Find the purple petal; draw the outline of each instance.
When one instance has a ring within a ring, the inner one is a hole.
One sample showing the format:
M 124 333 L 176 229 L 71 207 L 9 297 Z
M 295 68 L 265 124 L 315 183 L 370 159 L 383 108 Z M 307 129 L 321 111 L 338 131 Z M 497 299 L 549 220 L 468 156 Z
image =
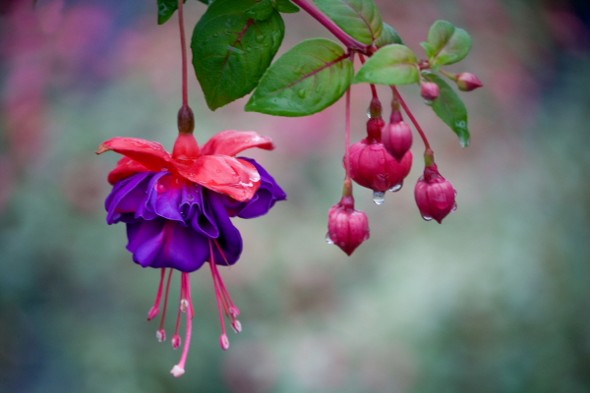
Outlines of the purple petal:
M 249 158 L 239 157 L 249 162 L 256 167 L 261 177 L 261 184 L 253 198 L 246 202 L 238 202 L 226 196 L 223 201 L 230 216 L 238 216 L 242 218 L 255 218 L 266 214 L 274 205 L 278 201 L 285 200 L 287 196 L 284 191 L 270 174 L 259 164 L 254 160 Z
M 219 230 L 219 236 L 214 241 L 213 250 L 214 248 L 214 260 L 217 265 L 232 265 L 237 262 L 242 251 L 243 245 L 241 234 L 237 228 L 232 224 L 223 201 L 225 196 L 207 190 L 204 194 L 204 198 L 208 203 L 215 218 L 215 221 Z
M 198 270 L 208 258 L 209 252 L 208 243 L 209 239 L 178 222 L 161 219 L 145 221 L 127 224 L 127 232 L 129 241 L 127 247 L 133 254 L 134 261 L 144 267 L 162 268 L 169 267 L 186 272 Z
M 135 213 L 140 206 L 145 204 L 146 196 L 145 189 L 153 172 L 142 172 L 124 179 L 115 184 L 111 192 L 106 199 L 105 204 L 105 208 L 108 212 L 107 217 L 107 224 L 113 224 L 121 221 L 128 222 L 134 220 Z

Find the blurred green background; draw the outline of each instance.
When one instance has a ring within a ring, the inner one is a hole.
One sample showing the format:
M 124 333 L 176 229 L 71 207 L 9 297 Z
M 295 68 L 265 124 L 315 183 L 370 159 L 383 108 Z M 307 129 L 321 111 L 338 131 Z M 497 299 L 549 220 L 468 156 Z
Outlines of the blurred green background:
M 275 139 L 276 151 L 251 153 L 271 171 L 289 194 L 289 202 L 278 204 L 266 218 L 238 221 L 246 245 L 239 265 L 221 271 L 242 313 L 243 334 L 230 337 L 233 346 L 225 353 L 218 347 L 219 330 L 213 286 L 207 271 L 192 275 L 196 310 L 194 338 L 185 376 L 177 380 L 168 374 L 180 354 L 154 339 L 157 322 L 147 323 L 145 317 L 155 294 L 159 272 L 135 266 L 126 250 L 125 226 L 106 226 L 102 202 L 110 190 L 105 178 L 117 155 L 94 156 L 95 149 L 104 139 L 123 135 L 157 139 L 170 148 L 175 136 L 175 116 L 180 104 L 180 56 L 175 22 L 160 27 L 155 24 L 156 1 L 38 0 L 35 10 L 28 1 L 2 1 L 0 8 L 0 336 L 0 393 L 98 392 L 295 392 L 439 392 L 590 392 L 590 181 L 590 72 L 590 15 L 585 1 L 377 0 L 386 20 L 399 30 L 406 43 L 417 51 L 431 23 L 438 18 L 450 20 L 471 32 L 475 44 L 469 59 L 450 70 L 475 72 L 486 87 L 464 96 L 470 112 L 472 146 L 463 150 L 454 136 L 420 101 L 415 87 L 402 89 L 433 142 L 441 172 L 457 187 L 459 209 L 441 225 L 421 220 L 413 201 L 413 186 L 422 169 L 418 158 L 403 190 L 387 196 L 384 206 L 373 205 L 369 191 L 356 187 L 357 207 L 368 212 L 372 237 L 349 258 L 324 242 L 327 211 L 339 199 L 342 177 L 343 101 L 313 117 L 289 119 L 242 112 L 244 99 L 210 113 L 193 77 L 190 88 L 191 104 L 197 115 L 197 138 L 202 142 L 222 129 L 256 130 Z M 286 16 L 287 36 L 281 52 L 307 37 L 328 34 L 309 17 L 302 13 Z M 363 86 L 353 87 L 353 142 L 362 138 L 370 92 Z M 188 24 L 195 23 L 205 6 L 191 0 L 186 6 Z

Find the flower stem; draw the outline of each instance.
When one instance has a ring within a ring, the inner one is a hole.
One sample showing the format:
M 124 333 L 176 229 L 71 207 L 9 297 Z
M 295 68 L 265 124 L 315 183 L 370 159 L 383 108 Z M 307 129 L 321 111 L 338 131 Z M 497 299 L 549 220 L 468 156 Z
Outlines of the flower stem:
M 426 151 L 432 151 L 428 139 L 417 120 L 396 87 L 395 86 L 391 86 L 392 91 L 394 95 L 400 103 L 406 113 L 412 122 L 419 134 L 424 144 Z
M 328 30 L 350 50 L 357 51 L 366 54 L 370 54 L 370 46 L 366 45 L 355 39 L 343 30 L 322 12 L 316 7 L 307 2 L 307 0 L 292 0 L 292 2 L 300 7 Z
M 184 25 L 183 0 L 178 0 L 178 16 L 180 36 L 180 40 L 182 61 L 182 107 L 188 107 L 188 73 L 187 58 L 186 43 L 185 30 Z
M 350 157 L 349 153 L 350 143 L 351 121 L 351 92 L 349 87 L 346 92 L 345 99 L 345 153 L 344 157 L 345 175 L 345 181 L 350 182 Z

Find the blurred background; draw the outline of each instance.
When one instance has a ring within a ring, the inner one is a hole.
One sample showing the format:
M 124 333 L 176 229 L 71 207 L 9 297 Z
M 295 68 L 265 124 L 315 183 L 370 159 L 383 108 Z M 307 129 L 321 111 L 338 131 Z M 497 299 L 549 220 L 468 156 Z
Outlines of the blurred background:
M 177 380 L 168 374 L 180 354 L 154 340 L 157 323 L 144 320 L 157 288 L 159 272 L 134 265 L 127 250 L 124 225 L 106 226 L 103 202 L 110 188 L 105 179 L 118 157 L 114 154 L 96 157 L 93 152 L 104 139 L 124 135 L 158 140 L 170 149 L 175 137 L 175 117 L 180 104 L 180 59 L 176 23 L 156 26 L 156 1 L 56 0 L 2 0 L 0 7 L 0 341 L 0 392 L 128 392 L 294 392 L 437 392 L 590 392 L 590 153 L 590 7 L 586 1 L 486 0 L 377 0 L 385 18 L 417 53 L 431 23 L 442 17 L 470 31 L 475 43 L 470 57 L 449 70 L 476 72 L 486 87 L 463 96 L 470 112 L 471 146 L 466 149 L 420 100 L 416 87 L 402 90 L 430 137 L 441 173 L 456 185 L 459 209 L 440 224 L 422 221 L 413 201 L 413 186 L 421 171 L 419 142 L 415 142 L 415 165 L 402 191 L 387 195 L 385 205 L 374 206 L 369 190 L 356 187 L 357 208 L 368 212 L 372 237 L 350 257 L 324 242 L 327 210 L 339 200 L 343 175 L 341 164 L 344 126 L 343 101 L 316 116 L 290 119 L 243 112 L 244 99 L 211 113 L 193 77 L 190 88 L 191 104 L 197 116 L 197 138 L 202 142 L 222 129 L 256 130 L 275 139 L 275 152 L 251 152 L 283 185 L 290 198 L 261 219 L 237 221 L 246 245 L 239 265 L 221 271 L 242 313 L 243 334 L 231 337 L 231 349 L 224 353 L 218 346 L 219 330 L 213 286 L 207 271 L 192 274 L 196 312 L 193 342 L 185 376 Z M 287 35 L 281 53 L 305 37 L 330 36 L 306 14 L 285 15 Z M 370 91 L 364 86 L 353 87 L 353 142 L 362 139 Z M 191 0 L 186 6 L 187 31 L 206 7 Z

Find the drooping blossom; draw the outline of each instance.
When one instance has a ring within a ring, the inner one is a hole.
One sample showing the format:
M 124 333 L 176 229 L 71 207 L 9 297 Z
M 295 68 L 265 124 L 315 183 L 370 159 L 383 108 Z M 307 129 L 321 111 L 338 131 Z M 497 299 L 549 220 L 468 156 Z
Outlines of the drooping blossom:
M 107 177 L 113 188 L 105 203 L 108 224 L 126 223 L 128 239 L 127 249 L 133 254 L 133 260 L 141 266 L 162 269 L 155 302 L 148 314 L 148 321 L 160 314 L 161 299 L 164 294 L 161 324 L 156 334 L 159 341 L 167 339 L 164 327 L 171 280 L 175 270 L 181 271 L 181 289 L 176 326 L 171 341 L 174 348 L 182 346 L 179 328 L 182 313 L 186 313 L 186 329 L 183 352 L 179 361 L 170 372 L 177 377 L 183 374 L 190 344 L 194 312 L 190 288 L 190 273 L 209 263 L 217 299 L 221 326 L 220 346 L 226 351 L 229 347 L 224 315 L 229 318 L 234 331 L 240 332 L 239 309 L 235 306 L 217 268 L 237 263 L 242 250 L 242 237 L 229 217 L 253 218 L 266 214 L 277 201 L 286 199 L 286 194 L 267 171 L 253 159 L 234 156 L 242 151 L 254 147 L 270 150 L 274 148 L 270 139 L 260 136 L 257 132 L 221 131 L 200 148 L 192 133 L 192 127 L 186 132 L 180 132 L 171 155 L 160 143 L 142 139 L 119 137 L 108 140 L 99 146 L 98 154 L 111 150 L 124 155 Z
M 456 191 L 450 182 L 443 177 L 439 172 L 436 164 L 433 163 L 425 167 L 423 175 L 419 179 L 415 187 L 415 199 L 420 212 L 422 216 L 426 221 L 435 220 L 440 224 L 447 215 L 456 208 Z
M 354 204 L 354 199 L 352 195 L 344 195 L 340 201 L 330 209 L 328 216 L 328 231 L 326 241 L 337 246 L 350 256 L 358 246 L 368 239 L 370 234 L 368 218 L 365 212 L 356 210 Z

